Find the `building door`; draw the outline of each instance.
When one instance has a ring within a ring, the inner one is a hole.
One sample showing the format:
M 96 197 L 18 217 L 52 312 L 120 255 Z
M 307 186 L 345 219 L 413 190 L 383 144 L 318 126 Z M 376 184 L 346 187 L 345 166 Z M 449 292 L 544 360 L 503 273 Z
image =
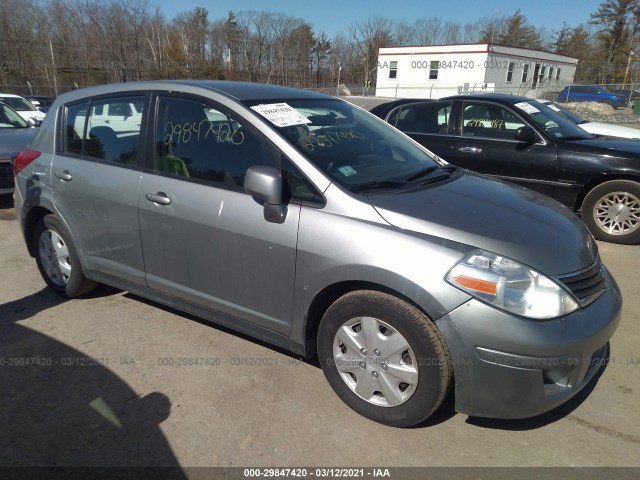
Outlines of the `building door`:
M 532 81 L 532 88 L 536 88 L 538 82 L 538 78 L 540 70 L 540 64 L 538 63 L 536 63 L 534 69 L 534 71 Z

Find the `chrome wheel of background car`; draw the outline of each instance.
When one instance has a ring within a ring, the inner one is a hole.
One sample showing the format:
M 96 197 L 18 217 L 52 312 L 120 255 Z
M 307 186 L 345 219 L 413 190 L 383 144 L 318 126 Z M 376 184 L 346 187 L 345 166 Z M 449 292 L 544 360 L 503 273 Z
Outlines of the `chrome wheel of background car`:
M 583 220 L 596 239 L 621 244 L 634 244 L 640 242 L 640 184 L 634 180 L 612 180 L 598 185 L 586 194 L 581 207 Z
M 54 285 L 65 286 L 69 281 L 71 274 L 72 267 L 71 267 L 69 251 L 63 239 L 57 232 L 50 230 L 44 230 L 39 237 L 39 255 L 43 270 Z
M 345 322 L 335 334 L 333 345 L 334 358 L 336 367 L 344 381 L 354 393 L 364 400 L 374 405 L 387 407 L 400 405 L 406 402 L 415 391 L 418 381 L 418 367 L 415 355 L 405 338 L 384 321 L 371 317 L 358 317 Z
M 601 197 L 596 203 L 593 214 L 599 228 L 610 235 L 625 235 L 635 232 L 640 226 L 640 199 L 634 195 L 627 192 L 618 191 L 609 193 Z

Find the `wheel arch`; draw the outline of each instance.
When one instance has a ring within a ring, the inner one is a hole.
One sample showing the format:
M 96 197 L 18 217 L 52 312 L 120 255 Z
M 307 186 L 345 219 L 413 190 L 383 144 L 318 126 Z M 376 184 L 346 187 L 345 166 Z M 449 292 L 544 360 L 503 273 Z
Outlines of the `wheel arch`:
M 327 286 L 317 293 L 313 299 L 307 311 L 305 319 L 305 337 L 306 353 L 309 358 L 315 356 L 317 352 L 317 334 L 320 322 L 328 308 L 337 300 L 344 295 L 353 291 L 366 290 L 370 290 L 388 294 L 400 299 L 415 307 L 429 318 L 433 320 L 431 316 L 418 304 L 410 298 L 398 291 L 383 285 L 373 282 L 351 280 L 353 281 L 342 281 Z
M 55 213 L 50 210 L 42 206 L 35 206 L 29 210 L 25 218 L 24 225 L 24 234 L 29 254 L 33 257 L 35 256 L 33 236 L 35 227 L 39 221 L 40 221 L 46 216 Z
M 574 206 L 574 211 L 581 211 L 585 199 L 588 193 L 595 188 L 603 184 L 611 181 L 622 180 L 632 181 L 638 183 L 640 186 L 640 175 L 627 174 L 621 173 L 616 173 L 616 174 L 601 176 L 593 179 L 582 188 L 577 197 Z

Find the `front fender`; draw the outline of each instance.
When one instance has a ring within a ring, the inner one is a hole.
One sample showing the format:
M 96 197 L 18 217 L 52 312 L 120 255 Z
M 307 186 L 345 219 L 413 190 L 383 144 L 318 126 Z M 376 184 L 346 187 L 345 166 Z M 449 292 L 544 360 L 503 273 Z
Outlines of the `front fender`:
M 407 298 L 420 308 L 434 321 L 469 300 L 469 295 L 443 281 L 446 273 L 466 254 L 472 251 L 474 247 L 397 228 L 390 225 L 369 222 L 332 214 L 321 210 L 307 210 L 301 216 L 299 232 L 295 291 L 293 308 L 294 312 L 291 339 L 301 343 L 305 341 L 305 325 L 304 320 L 315 297 L 333 285 L 345 282 L 358 282 L 378 285 L 386 290 L 391 290 Z

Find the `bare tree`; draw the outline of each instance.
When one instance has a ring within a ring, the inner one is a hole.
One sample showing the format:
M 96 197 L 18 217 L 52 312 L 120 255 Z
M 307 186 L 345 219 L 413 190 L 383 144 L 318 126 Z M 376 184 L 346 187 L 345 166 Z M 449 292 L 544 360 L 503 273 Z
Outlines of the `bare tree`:
M 363 84 L 367 86 L 375 81 L 375 72 L 377 68 L 377 60 L 378 52 L 381 47 L 392 46 L 394 42 L 392 36 L 393 24 L 390 20 L 379 17 L 372 17 L 367 20 L 362 22 L 356 22 L 349 27 L 349 42 L 352 49 L 360 59 L 359 71 L 353 73 L 357 75 L 361 80 Z

